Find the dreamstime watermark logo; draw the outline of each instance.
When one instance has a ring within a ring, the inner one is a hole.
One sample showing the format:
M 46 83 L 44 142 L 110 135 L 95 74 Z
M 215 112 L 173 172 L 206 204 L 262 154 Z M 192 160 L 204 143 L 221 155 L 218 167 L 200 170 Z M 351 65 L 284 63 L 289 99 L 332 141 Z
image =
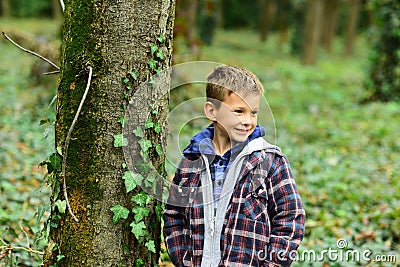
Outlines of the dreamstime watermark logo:
M 383 255 L 374 255 L 373 251 L 368 249 L 363 250 L 355 249 L 350 249 L 348 243 L 346 239 L 339 239 L 336 243 L 336 248 L 330 247 L 328 249 L 324 249 L 320 251 L 312 250 L 306 250 L 300 251 L 294 250 L 288 252 L 284 250 L 268 250 L 268 247 L 265 247 L 265 249 L 258 252 L 258 256 L 259 260 L 263 261 L 271 259 L 276 259 L 280 261 L 289 261 L 287 260 L 298 262 L 382 262 L 395 263 L 397 260 L 397 256 L 393 254 Z
M 206 97 L 196 97 L 183 100 L 168 112 L 166 123 L 162 126 L 151 120 L 165 101 L 166 96 L 174 90 L 183 86 L 189 91 L 193 85 L 200 85 L 205 93 L 206 77 L 217 67 L 225 64 L 205 61 L 196 61 L 175 65 L 154 75 L 145 82 L 140 84 L 131 99 L 125 113 L 124 124 L 122 135 L 124 142 L 123 150 L 126 164 L 129 172 L 125 177 L 125 182 L 130 184 L 132 188 L 139 186 L 148 194 L 160 201 L 176 206 L 187 207 L 192 203 L 205 204 L 201 194 L 202 190 L 201 186 L 194 186 L 184 179 L 178 184 L 171 183 L 170 178 L 159 174 L 149 160 L 148 152 L 152 149 L 159 153 L 164 153 L 166 166 L 170 169 L 182 169 L 179 163 L 182 157 L 183 146 L 189 145 L 190 140 L 180 140 L 182 131 L 186 130 L 194 124 L 201 124 L 203 129 L 211 123 L 204 114 L 203 106 L 206 101 Z M 260 101 L 258 120 L 268 133 L 269 142 L 274 144 L 276 137 L 275 121 L 266 98 L 262 95 Z M 161 151 L 161 146 L 156 147 L 150 140 L 146 140 L 146 131 L 169 131 L 165 141 L 167 145 L 167 151 Z M 197 164 L 193 161 L 193 166 L 202 166 L 200 157 Z M 144 101 L 142 95 L 152 96 L 146 97 L 147 101 Z M 186 133 L 185 138 L 189 137 Z

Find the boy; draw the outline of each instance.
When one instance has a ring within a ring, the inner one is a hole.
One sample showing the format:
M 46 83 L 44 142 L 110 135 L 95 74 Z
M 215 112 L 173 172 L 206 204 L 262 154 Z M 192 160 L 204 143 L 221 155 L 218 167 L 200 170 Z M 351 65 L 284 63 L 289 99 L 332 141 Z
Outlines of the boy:
M 248 70 L 231 66 L 222 66 L 217 68 L 207 77 L 206 90 L 207 100 L 204 106 L 205 114 L 212 124 L 193 137 L 190 144 L 183 150 L 183 157 L 173 179 L 167 204 L 164 213 L 164 233 L 166 246 L 171 259 L 175 266 L 289 266 L 303 237 L 305 214 L 300 197 L 291 173 L 288 161 L 282 154 L 279 148 L 268 143 L 263 139 L 264 129 L 257 125 L 257 114 L 261 97 L 264 90 L 262 85 L 256 76 Z

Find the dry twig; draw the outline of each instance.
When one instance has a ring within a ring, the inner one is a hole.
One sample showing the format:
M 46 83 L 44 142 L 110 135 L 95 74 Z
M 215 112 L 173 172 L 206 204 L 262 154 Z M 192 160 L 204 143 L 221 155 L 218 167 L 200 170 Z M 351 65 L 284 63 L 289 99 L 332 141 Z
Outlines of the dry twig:
M 74 214 L 71 209 L 68 199 L 67 191 L 66 186 L 66 170 L 65 172 L 66 164 L 66 159 L 67 159 L 69 143 L 71 139 L 71 134 L 79 116 L 80 112 L 85 100 L 90 87 L 92 76 L 92 68 L 93 67 L 89 66 L 89 74 L 87 84 L 85 91 L 83 95 L 77 111 L 67 134 L 63 150 L 62 171 L 63 184 L 63 188 L 64 198 L 65 198 L 69 213 L 73 217 L 76 222 L 79 222 L 79 220 Z
M 37 53 L 23 47 L 18 44 L 14 41 L 3 31 L 2 32 L 3 36 L 14 45 L 23 51 L 33 55 L 45 61 L 54 67 L 58 70 L 60 70 L 60 68 L 54 63 L 48 59 L 41 55 Z

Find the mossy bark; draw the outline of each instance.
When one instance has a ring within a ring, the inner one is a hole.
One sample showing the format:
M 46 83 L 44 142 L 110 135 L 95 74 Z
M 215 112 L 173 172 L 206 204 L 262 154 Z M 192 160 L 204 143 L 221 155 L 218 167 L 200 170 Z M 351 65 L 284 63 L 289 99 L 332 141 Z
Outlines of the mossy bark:
M 49 266 L 57 262 L 57 255 L 65 256 L 58 262 L 58 266 L 134 266 L 135 259 L 141 258 L 146 266 L 152 266 L 158 261 L 160 242 L 160 223 L 153 209 L 145 222 L 159 222 L 152 225 L 152 233 L 158 253 L 150 253 L 146 247 L 138 242 L 125 223 L 113 224 L 110 208 L 118 204 L 128 207 L 132 206 L 122 179 L 124 158 L 122 148 L 114 148 L 114 135 L 122 132 L 122 127 L 118 120 L 124 113 L 123 107 L 127 107 L 129 99 L 126 94 L 132 95 L 140 87 L 135 87 L 128 91 L 122 81 L 132 70 L 136 70 L 138 77 L 136 85 L 148 78 L 152 73 L 147 63 L 152 56 L 149 52 L 149 48 L 160 34 L 165 35 L 164 50 L 165 59 L 158 64 L 164 69 L 171 65 L 173 27 L 175 0 L 154 0 L 150 1 L 132 0 L 67 0 L 65 4 L 61 69 L 58 91 L 56 122 L 56 147 L 64 147 L 67 134 L 77 110 L 87 83 L 89 66 L 93 67 L 93 76 L 88 95 L 71 136 L 66 164 L 66 181 L 69 203 L 79 222 L 75 222 L 68 212 L 61 214 L 54 208 L 50 219 L 52 223 L 47 250 L 44 259 L 45 266 Z M 160 108 L 161 112 L 154 116 L 162 124 L 166 117 L 167 108 Z M 152 157 L 153 165 L 162 169 L 163 157 Z M 163 139 L 163 134 L 148 133 L 153 140 Z M 52 197 L 53 202 L 64 197 L 61 193 Z M 167 107 L 168 98 L 158 105 Z M 142 94 L 143 100 L 147 102 L 150 95 Z

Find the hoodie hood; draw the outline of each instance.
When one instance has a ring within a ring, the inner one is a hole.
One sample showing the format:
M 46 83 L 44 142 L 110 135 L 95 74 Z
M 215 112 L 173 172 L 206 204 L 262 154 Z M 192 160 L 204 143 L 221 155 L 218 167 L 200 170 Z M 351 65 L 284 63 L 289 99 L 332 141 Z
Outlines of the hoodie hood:
M 192 138 L 189 145 L 183 150 L 183 155 L 194 154 L 202 154 L 215 155 L 214 149 L 212 144 L 212 140 L 214 135 L 214 127 L 211 123 L 211 125 L 204 129 L 193 137 Z M 253 140 L 257 138 L 265 136 L 265 129 L 261 126 L 257 125 L 255 129 L 245 142 L 239 143 L 234 146 L 243 146 Z

